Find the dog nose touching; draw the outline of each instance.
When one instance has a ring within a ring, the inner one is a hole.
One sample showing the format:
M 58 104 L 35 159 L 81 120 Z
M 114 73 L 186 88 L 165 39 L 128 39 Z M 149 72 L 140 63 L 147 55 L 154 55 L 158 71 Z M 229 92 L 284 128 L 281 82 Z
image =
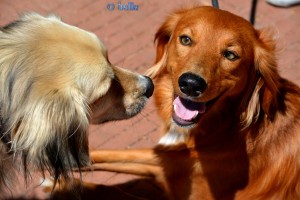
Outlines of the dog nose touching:
M 151 79 L 152 78 L 150 78 L 146 76 L 143 77 L 146 79 L 146 90 L 144 94 L 147 98 L 150 98 L 152 96 L 154 89 L 154 85 Z
M 186 94 L 188 96 L 193 97 L 197 97 L 204 92 L 207 87 L 207 84 L 205 80 L 201 77 L 192 73 L 185 73 L 180 76 L 178 81 L 179 87 L 182 93 Z

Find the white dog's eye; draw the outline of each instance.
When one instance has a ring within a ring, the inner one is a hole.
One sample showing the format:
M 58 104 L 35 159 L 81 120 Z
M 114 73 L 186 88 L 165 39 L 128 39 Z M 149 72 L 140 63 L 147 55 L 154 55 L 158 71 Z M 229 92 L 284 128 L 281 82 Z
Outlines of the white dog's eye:
M 226 50 L 223 55 L 224 55 L 225 58 L 231 61 L 235 61 L 235 60 L 239 59 L 239 57 L 237 53 L 235 52 Z
M 182 35 L 180 36 L 179 37 L 180 43 L 185 46 L 190 46 L 192 43 L 192 41 L 190 37 L 186 35 Z

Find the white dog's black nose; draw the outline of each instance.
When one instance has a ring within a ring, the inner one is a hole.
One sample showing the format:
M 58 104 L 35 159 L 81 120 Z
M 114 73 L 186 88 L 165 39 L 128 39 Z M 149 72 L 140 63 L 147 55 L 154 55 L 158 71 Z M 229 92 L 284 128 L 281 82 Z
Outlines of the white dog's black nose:
M 147 82 L 146 85 L 146 90 L 144 95 L 148 98 L 150 98 L 152 96 L 154 89 L 154 85 L 151 79 L 152 78 L 150 78 L 146 76 L 143 77 L 145 77 Z
M 182 93 L 186 94 L 188 96 L 192 97 L 196 97 L 203 93 L 207 87 L 207 84 L 205 80 L 201 77 L 192 73 L 185 73 L 180 76 L 178 81 L 179 87 Z

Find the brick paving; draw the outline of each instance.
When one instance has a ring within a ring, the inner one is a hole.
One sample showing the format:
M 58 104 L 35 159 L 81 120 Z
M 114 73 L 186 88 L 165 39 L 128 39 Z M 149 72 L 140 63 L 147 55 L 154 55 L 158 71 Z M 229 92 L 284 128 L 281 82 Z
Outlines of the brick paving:
M 46 14 L 53 13 L 62 17 L 63 21 L 95 33 L 106 45 L 108 49 L 110 61 L 114 64 L 142 73 L 154 62 L 155 54 L 155 49 L 153 41 L 154 34 L 167 15 L 175 9 L 192 5 L 210 5 L 211 0 L 174 0 L 170 1 L 162 0 L 122 0 L 118 1 L 114 0 L 0 0 L 0 27 L 18 18 L 20 14 L 30 11 Z M 273 29 L 276 35 L 278 42 L 278 61 L 281 73 L 285 77 L 291 79 L 300 86 L 300 6 L 296 6 L 289 8 L 279 8 L 268 5 L 264 0 L 259 0 L 256 15 L 256 28 L 269 27 Z M 150 147 L 156 143 L 159 137 L 160 123 L 154 106 L 152 100 L 150 100 L 143 112 L 135 118 L 124 121 L 109 123 L 101 126 L 95 125 L 90 125 L 90 143 L 91 149 L 116 149 Z M 92 174 L 88 174 L 85 179 L 86 180 L 107 185 L 118 184 L 134 179 L 134 176 L 103 172 L 95 172 Z M 251 1 L 229 0 L 219 1 L 220 8 L 237 14 L 249 20 Z M 35 180 L 26 190 L 21 186 L 13 191 L 14 198 L 45 198 Z M 138 10 L 134 11 L 122 11 L 118 10 L 118 2 L 124 5 L 131 2 L 138 6 Z M 116 8 L 112 11 L 108 10 L 107 5 L 113 3 Z

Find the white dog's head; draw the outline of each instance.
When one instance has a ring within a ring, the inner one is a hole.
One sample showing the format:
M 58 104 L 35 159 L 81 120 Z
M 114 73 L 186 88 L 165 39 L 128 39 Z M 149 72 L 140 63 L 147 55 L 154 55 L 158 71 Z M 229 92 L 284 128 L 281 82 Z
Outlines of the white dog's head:
M 87 132 L 89 123 L 102 123 L 106 121 L 123 119 L 131 117 L 139 113 L 153 92 L 153 85 L 151 79 L 114 66 L 108 61 L 106 48 L 94 34 L 64 23 L 58 18 L 54 16 L 44 17 L 33 13 L 24 16 L 18 20 L 0 29 L 0 99 L 1 131 L 0 136 L 6 152 L 21 157 L 24 165 L 25 173 L 30 168 L 41 171 L 48 170 L 55 179 L 61 177 L 69 178 L 69 170 L 73 167 L 79 167 L 89 165 L 88 138 Z M 6 180 L 0 180 L 0 184 L 4 184 Z M 5 174 L 0 168 L 0 175 Z M 0 166 L 5 167 L 5 161 Z

